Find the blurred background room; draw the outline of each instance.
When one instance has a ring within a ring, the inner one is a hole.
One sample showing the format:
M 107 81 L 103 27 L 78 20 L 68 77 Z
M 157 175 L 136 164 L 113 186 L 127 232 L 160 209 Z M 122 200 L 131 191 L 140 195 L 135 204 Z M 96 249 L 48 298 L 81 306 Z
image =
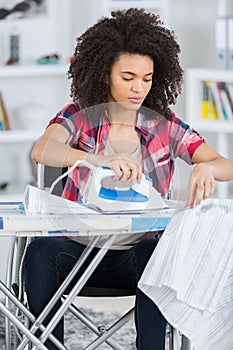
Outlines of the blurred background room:
M 162 19 L 169 28 L 174 30 L 177 40 L 181 47 L 181 61 L 184 71 L 184 83 L 183 92 L 173 109 L 181 119 L 185 120 L 206 137 L 209 144 L 223 154 L 233 159 L 233 143 L 232 139 L 233 129 L 233 0 L 131 0 L 32 0 L 22 1 L 0 0 L 0 160 L 1 164 L 0 177 L 0 201 L 22 201 L 25 186 L 34 180 L 30 159 L 30 151 L 34 142 L 40 135 L 47 123 L 62 106 L 70 100 L 69 90 L 70 82 L 67 78 L 68 65 L 72 55 L 76 38 L 89 26 L 102 16 L 109 15 L 112 9 L 135 7 L 144 8 L 152 12 L 160 14 Z M 178 161 L 173 185 L 175 198 L 184 199 L 188 176 L 190 169 Z M 224 101 L 223 111 L 218 111 L 213 100 L 212 83 L 218 87 L 220 82 Z M 8 238 L 3 238 L 0 245 L 1 277 L 4 276 L 7 256 Z M 232 184 L 219 184 L 214 196 L 232 198 L 233 194 Z

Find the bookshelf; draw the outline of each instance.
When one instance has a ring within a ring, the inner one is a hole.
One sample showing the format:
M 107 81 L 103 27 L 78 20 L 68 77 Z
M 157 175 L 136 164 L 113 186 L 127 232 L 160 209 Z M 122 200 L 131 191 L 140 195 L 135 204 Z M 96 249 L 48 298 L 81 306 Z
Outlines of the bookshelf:
M 213 133 L 216 139 L 216 150 L 225 157 L 230 157 L 229 150 L 229 138 L 233 132 L 233 120 L 209 119 L 203 119 L 201 110 L 202 108 L 203 81 L 226 82 L 233 83 L 233 71 L 229 70 L 223 70 L 192 68 L 188 68 L 185 73 L 185 91 L 186 121 L 195 129 L 203 133 Z M 217 195 L 221 198 L 226 198 L 229 194 L 229 183 L 218 183 L 217 188 Z
M 6 164 L 7 174 L 1 175 L 0 180 L 9 180 L 10 186 L 13 189 L 17 188 L 19 193 L 23 191 L 27 182 L 31 179 L 31 169 L 29 165 L 29 153 L 33 144 L 42 133 L 46 124 L 65 103 L 67 103 L 70 97 L 70 82 L 67 78 L 68 63 L 50 65 L 26 65 L 4 66 L 0 67 L 0 80 L 1 82 L 0 89 L 7 112 L 11 128 L 11 130 L 0 130 L 0 155 Z M 31 118 L 29 127 L 18 118 L 20 107 L 29 106 L 41 106 L 43 111 L 43 118 L 47 117 L 42 124 L 39 120 L 35 121 Z M 18 176 L 13 175 L 17 172 Z M 5 151 L 7 146 L 7 154 Z
M 70 83 L 67 78 L 68 64 L 40 65 L 33 64 L 35 65 L 26 65 L 4 66 L 0 67 L 0 80 L 1 82 L 0 89 L 2 96 L 8 115 L 10 124 L 13 130 L 18 129 L 28 129 L 26 125 L 21 125 L 18 119 L 18 113 L 20 108 L 29 105 L 38 105 L 48 112 L 48 121 L 58 108 L 60 108 L 69 98 L 69 85 Z M 0 144 L 3 135 L 1 131 L 0 138 Z
M 20 66 L 20 65 L 0 67 L 0 78 L 17 78 L 30 77 L 51 76 L 56 76 L 65 75 L 67 71 L 68 67 L 66 64 L 56 64 L 52 65 L 24 65 Z
M 201 69 L 190 68 L 186 70 L 185 77 L 185 84 L 186 106 L 186 117 L 187 121 L 197 128 L 207 132 L 214 132 L 233 133 L 233 120 L 218 120 L 220 119 L 213 120 L 203 119 L 201 116 L 202 87 L 202 82 L 204 81 L 225 82 L 229 82 L 233 83 L 233 71 L 227 70 Z

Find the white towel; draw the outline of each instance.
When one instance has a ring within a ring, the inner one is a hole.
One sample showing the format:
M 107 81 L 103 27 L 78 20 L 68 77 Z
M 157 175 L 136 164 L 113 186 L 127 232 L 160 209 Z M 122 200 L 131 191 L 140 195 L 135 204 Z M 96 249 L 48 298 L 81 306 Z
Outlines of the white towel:
M 233 200 L 223 199 L 205 199 L 200 206 L 182 211 L 174 216 L 162 236 L 156 249 L 151 257 L 139 282 L 139 288 L 156 303 L 170 324 L 179 330 L 191 340 L 192 344 L 196 350 L 233 350 Z

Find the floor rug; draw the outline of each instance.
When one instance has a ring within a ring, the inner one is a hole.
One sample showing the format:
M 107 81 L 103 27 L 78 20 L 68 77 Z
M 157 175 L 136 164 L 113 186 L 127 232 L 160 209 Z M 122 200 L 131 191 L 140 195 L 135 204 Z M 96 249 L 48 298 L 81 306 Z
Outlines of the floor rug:
M 80 350 L 84 348 L 91 341 L 97 336 L 74 317 L 71 313 L 67 313 L 65 317 L 65 343 L 66 347 L 70 350 Z M 135 333 L 134 322 L 132 318 L 122 329 L 119 329 L 113 337 L 120 345 L 124 347 L 128 350 L 136 350 L 135 343 Z M 108 312 L 97 312 L 90 309 L 81 309 L 86 312 L 87 312 L 90 318 L 95 320 L 98 325 L 104 325 L 109 327 L 116 319 L 120 317 L 120 314 L 116 313 Z M 5 350 L 5 327 L 4 316 L 0 313 L 0 350 Z M 107 344 L 103 344 L 98 348 L 101 350 L 110 350 L 111 348 Z

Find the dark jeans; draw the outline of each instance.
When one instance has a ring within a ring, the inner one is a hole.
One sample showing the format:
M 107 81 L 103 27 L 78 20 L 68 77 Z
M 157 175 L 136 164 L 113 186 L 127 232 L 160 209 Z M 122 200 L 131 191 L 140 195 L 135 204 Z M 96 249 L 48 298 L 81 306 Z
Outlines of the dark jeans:
M 141 241 L 128 250 L 109 250 L 87 283 L 88 286 L 127 288 L 136 288 L 135 322 L 137 333 L 136 345 L 138 350 L 165 350 L 165 344 L 166 321 L 153 301 L 144 294 L 141 290 L 136 287 L 142 273 L 158 241 L 154 238 L 148 238 Z M 26 291 L 30 310 L 37 317 L 54 294 L 73 266 L 85 247 L 71 240 L 65 240 L 61 238 L 47 237 L 34 239 L 27 250 L 25 261 L 26 279 Z M 63 343 L 63 318 L 56 327 L 53 334 Z M 47 324 L 61 304 L 59 301 L 44 322 L 45 326 Z M 45 345 L 50 349 L 58 349 L 48 340 Z M 97 249 L 94 249 L 87 261 L 91 261 L 96 253 Z M 78 273 L 76 281 L 83 272 L 82 268 Z

